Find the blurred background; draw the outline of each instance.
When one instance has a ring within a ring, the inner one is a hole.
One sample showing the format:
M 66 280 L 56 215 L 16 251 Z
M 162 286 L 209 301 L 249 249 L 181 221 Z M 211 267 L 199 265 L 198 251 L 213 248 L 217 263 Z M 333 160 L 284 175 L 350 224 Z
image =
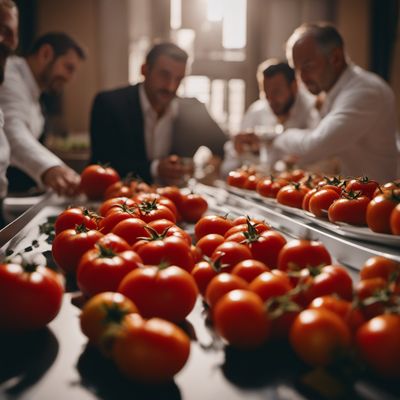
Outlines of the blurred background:
M 206 104 L 211 114 L 226 132 L 235 132 L 238 128 L 243 114 L 249 104 L 258 98 L 258 88 L 256 78 L 256 69 L 259 63 L 269 57 L 283 58 L 285 41 L 300 23 L 321 20 L 333 22 L 343 35 L 349 55 L 355 63 L 380 75 L 389 82 L 399 100 L 400 94 L 400 27 L 398 23 L 400 0 L 174 0 L 17 0 L 20 12 L 20 41 L 19 54 L 24 54 L 37 36 L 49 31 L 63 31 L 74 37 L 85 49 L 88 57 L 74 80 L 60 97 L 45 99 L 50 117 L 47 145 L 68 163 L 79 170 L 85 163 L 88 157 L 89 135 L 89 116 L 93 98 L 97 92 L 137 82 L 141 79 L 140 67 L 149 48 L 156 39 L 172 40 L 189 52 L 191 61 L 191 68 L 180 89 L 180 95 L 197 98 Z

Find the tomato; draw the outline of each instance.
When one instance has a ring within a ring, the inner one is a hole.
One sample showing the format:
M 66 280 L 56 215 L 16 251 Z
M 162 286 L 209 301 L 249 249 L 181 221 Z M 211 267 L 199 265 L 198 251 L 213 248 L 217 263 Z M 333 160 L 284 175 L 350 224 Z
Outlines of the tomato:
M 329 310 L 320 308 L 321 309 L 310 309 L 302 311 L 296 318 L 293 323 L 291 328 L 289 337 L 291 345 L 296 353 L 303 361 L 312 366 L 327 366 L 331 364 L 344 353 L 348 351 L 351 340 L 351 334 L 349 328 L 341 317 Z
M 194 263 L 190 247 L 187 243 L 186 240 L 178 236 L 172 235 L 172 236 L 156 238 L 151 240 L 138 240 L 133 246 L 133 250 L 137 251 L 137 252 L 142 259 L 144 264 L 149 265 L 158 265 L 161 263 L 166 263 L 170 265 L 176 265 L 190 272 L 194 265 Z
M 328 209 L 336 200 L 340 198 L 340 194 L 336 191 L 330 189 L 322 188 L 319 190 L 310 197 L 309 204 L 309 211 L 317 217 L 327 217 L 328 213 Z
M 245 184 L 244 185 L 244 189 L 249 190 L 254 190 L 255 192 L 259 179 L 260 179 L 258 176 L 254 175 L 249 175 L 246 180 Z
M 390 221 L 390 217 L 393 210 L 400 202 L 400 193 L 393 192 L 389 193 L 385 193 L 374 197 L 368 205 L 367 209 L 366 218 L 368 227 L 374 232 L 381 233 L 391 233 Z
M 353 192 L 359 191 L 364 195 L 371 199 L 374 197 L 374 193 L 379 186 L 378 182 L 369 179 L 368 177 L 364 176 L 365 177 L 361 177 L 353 179 L 352 179 L 347 183 L 346 187 L 346 191 L 348 192 L 352 191 Z
M 379 277 L 383 278 L 387 282 L 395 272 L 400 274 L 400 263 L 382 256 L 374 256 L 369 258 L 361 267 L 360 272 L 360 278 L 361 280 Z M 397 280 L 400 284 L 400 275 Z
M 208 234 L 213 233 L 219 234 L 223 236 L 233 225 L 233 221 L 225 217 L 217 215 L 208 215 L 201 218 L 196 224 L 194 230 L 196 239 L 198 240 L 204 236 Z
M 232 346 L 245 349 L 257 347 L 261 345 L 267 340 L 270 330 L 270 323 L 265 312 L 262 300 L 254 293 L 247 290 L 233 290 L 226 294 L 218 301 L 213 310 L 213 320 L 216 331 L 220 335 Z
M 237 217 L 232 221 L 233 225 L 233 226 L 246 224 L 249 222 L 256 225 L 260 225 L 265 224 L 263 225 L 270 226 L 264 222 L 266 221 L 260 219 L 254 218 L 249 217 L 249 216 L 242 215 Z
M 369 197 L 363 195 L 355 194 L 344 192 L 341 199 L 337 200 L 329 207 L 328 212 L 328 217 L 331 222 L 342 222 L 347 223 L 353 225 L 364 226 L 367 224 L 366 219 L 366 214 L 368 205 L 370 201 Z
M 99 346 L 102 351 L 107 354 L 111 350 L 106 348 L 108 344 L 106 335 L 112 329 L 120 326 L 125 316 L 131 313 L 137 313 L 138 311 L 134 303 L 122 294 L 113 292 L 103 292 L 94 296 L 85 303 L 80 314 L 80 326 L 83 333 L 89 340 L 90 343 L 94 345 Z
M 157 317 L 163 318 L 175 322 L 182 322 L 194 307 L 198 293 L 197 287 L 194 279 L 191 274 L 181 268 L 174 266 L 167 267 L 163 269 L 155 266 L 148 267 L 136 269 L 128 274 L 122 281 L 119 286 L 118 291 L 126 296 L 133 301 L 142 316 L 146 318 Z
M 257 223 L 249 221 L 247 222 L 242 224 L 238 224 L 234 225 L 234 226 L 226 231 L 224 237 L 227 240 L 231 240 L 230 237 L 232 237 L 237 238 L 233 241 L 237 241 L 239 242 L 245 239 L 245 235 L 236 235 L 234 234 L 248 232 L 250 228 L 250 230 L 255 230 L 255 232 L 260 234 L 261 233 L 270 229 L 271 229 L 270 226 L 263 222 Z
M 155 202 L 157 206 L 161 205 L 165 206 L 171 210 L 176 219 L 178 215 L 178 212 L 177 207 L 173 201 L 168 198 L 167 198 L 156 193 L 143 193 L 143 192 L 135 195 L 133 198 L 139 205 L 142 203 L 151 203 Z
M 169 199 L 174 202 L 174 203 L 177 207 L 179 210 L 179 206 L 182 199 L 182 195 L 179 188 L 176 186 L 167 186 L 163 187 L 157 188 L 157 193 Z
M 102 199 L 107 188 L 112 184 L 120 180 L 120 176 L 116 170 L 110 167 L 106 167 L 95 164 L 86 166 L 80 175 L 81 179 L 80 187 L 83 193 L 91 200 L 98 200 Z
M 84 296 L 89 297 L 101 292 L 110 291 L 117 291 L 119 285 L 122 280 L 128 273 L 142 265 L 142 261 L 138 254 L 132 250 L 114 251 L 111 246 L 108 247 L 97 244 L 95 248 L 89 250 L 81 257 L 77 270 L 77 284 Z
M 204 296 L 208 285 L 211 280 L 222 270 L 216 267 L 212 261 L 201 261 L 196 263 L 194 267 L 191 272 L 192 275 L 195 280 L 196 284 L 201 295 Z
M 135 201 L 132 199 L 125 197 L 121 196 L 123 197 L 117 197 L 108 199 L 103 202 L 102 203 L 99 208 L 99 212 L 101 216 L 105 216 L 109 213 L 107 212 L 123 209 L 131 209 L 135 207 L 136 205 Z
M 256 277 L 265 272 L 269 271 L 269 269 L 263 262 L 253 259 L 246 259 L 236 264 L 233 268 L 231 273 L 238 276 L 242 278 L 249 283 L 253 281 Z
M 204 215 L 208 208 L 208 204 L 205 198 L 198 194 L 190 193 L 191 194 L 182 195 L 181 200 L 179 204 L 179 211 L 183 220 L 187 222 L 194 223 L 196 222 Z
M 155 200 L 149 201 L 145 200 L 139 203 L 138 202 L 139 217 L 148 223 L 155 220 L 160 219 L 166 219 L 171 221 L 175 223 L 176 221 L 176 213 L 173 212 L 170 207 L 162 204 L 157 200 L 153 199 Z
M 145 228 L 148 225 L 142 219 L 136 218 L 131 217 L 131 218 L 124 219 L 117 223 L 112 229 L 112 233 L 116 234 L 127 241 L 131 245 L 137 242 L 140 238 L 149 236 Z
M 6 331 L 19 332 L 39 329 L 44 327 L 52 320 L 56 317 L 61 307 L 64 290 L 64 283 L 62 277 L 52 270 L 44 266 L 37 265 L 24 260 L 20 263 L 4 263 L 0 264 L 0 331 Z
M 190 234 L 172 222 L 166 219 L 158 219 L 148 223 L 148 228 L 154 229 L 157 234 L 161 235 L 165 235 L 165 237 L 172 236 L 172 235 L 177 236 L 182 238 L 186 241 L 189 246 L 192 244 L 192 240 Z M 147 229 L 147 234 L 143 236 L 152 238 L 151 229 L 150 232 Z
M 400 204 L 399 204 L 392 210 L 390 218 L 390 225 L 391 233 L 394 235 L 400 235 Z
M 211 259 L 215 262 L 218 258 L 222 264 L 226 265 L 226 271 L 229 272 L 231 271 L 234 265 L 241 261 L 246 259 L 253 258 L 250 249 L 246 245 L 231 241 L 226 241 L 220 245 L 216 248 L 212 254 Z
M 271 198 L 276 198 L 278 191 L 289 183 L 289 181 L 285 179 L 281 179 L 275 178 L 272 175 L 271 177 L 262 179 L 261 178 L 257 184 L 256 190 L 261 196 Z
M 127 197 L 133 197 L 136 193 L 143 192 L 151 192 L 152 190 L 150 186 L 147 183 L 130 178 L 120 181 L 116 182 L 110 185 L 106 190 L 104 194 L 104 198 L 109 199 L 122 196 Z
M 209 234 L 204 236 L 196 243 L 196 247 L 200 249 L 202 254 L 210 258 L 215 249 L 217 247 L 225 241 L 223 240 L 225 240 L 223 236 L 218 234 Z
M 305 186 L 298 183 L 293 183 L 285 186 L 278 191 L 276 198 L 277 202 L 287 206 L 301 209 L 302 207 L 303 198 L 310 189 Z
M 97 229 L 97 222 L 100 217 L 93 212 L 85 208 L 81 207 L 70 207 L 59 214 L 56 219 L 54 226 L 55 230 L 55 234 L 58 235 L 62 231 L 68 229 L 73 229 L 76 225 L 80 225 L 84 224 L 88 229 Z
M 377 188 L 374 193 L 374 197 L 377 195 L 382 194 L 385 192 L 390 192 L 393 190 L 395 190 L 400 189 L 400 180 L 398 179 L 393 181 L 385 183 Z
M 58 235 L 55 238 L 52 245 L 52 255 L 54 260 L 58 267 L 68 274 L 75 274 L 81 257 L 87 250 L 91 249 L 100 238 L 105 235 L 96 230 L 88 230 L 83 226 L 78 226 L 74 229 L 68 229 L 63 231 Z
M 208 305 L 212 308 L 217 304 L 218 300 L 224 295 L 229 292 L 236 289 L 248 289 L 248 283 L 243 279 L 236 275 L 234 275 L 224 272 L 222 272 L 210 280 L 212 281 L 209 282 L 205 292 L 205 299 Z
M 286 294 L 292 289 L 292 285 L 289 278 L 284 274 L 276 274 L 272 272 L 264 272 L 257 277 L 250 283 L 249 288 L 253 292 L 257 293 L 264 302 L 272 297 L 281 296 Z
M 358 329 L 356 336 L 356 340 L 357 348 L 362 359 L 376 372 L 385 377 L 394 378 L 400 378 L 400 370 L 399 366 L 400 352 L 400 315 L 383 314 L 376 317 L 368 321 Z
M 311 198 L 318 190 L 317 188 L 313 188 L 307 192 L 303 198 L 302 205 L 302 207 L 301 208 L 306 211 L 310 211 L 309 207 L 309 203 Z
M 309 304 L 308 308 L 311 309 L 321 309 L 319 308 L 327 309 L 333 312 L 342 318 L 350 328 L 351 332 L 355 332 L 365 321 L 365 320 L 360 310 L 356 308 L 354 308 L 352 302 L 342 299 L 332 295 L 324 295 L 316 298 Z
M 107 233 L 111 232 L 116 225 L 120 222 L 126 219 L 131 218 L 139 218 L 140 216 L 138 210 L 136 206 L 128 206 L 126 203 L 121 205 L 116 205 L 109 209 L 106 215 L 99 223 L 99 230 L 103 233 Z
M 285 271 L 290 270 L 298 270 L 309 267 L 316 266 L 327 265 L 331 264 L 331 256 L 323 244 L 317 241 L 299 240 L 291 240 L 280 251 L 278 259 L 278 269 Z
M 113 347 L 112 357 L 121 373 L 127 377 L 140 382 L 151 383 L 161 383 L 169 381 L 183 368 L 189 358 L 190 350 L 190 340 L 183 330 L 171 322 L 157 318 L 152 318 L 146 321 L 139 314 L 130 314 L 124 320 L 122 333 L 116 337 Z
M 227 178 L 227 184 L 231 186 L 240 188 L 244 188 L 245 185 L 247 180 L 248 174 L 248 173 L 241 171 L 230 171 Z

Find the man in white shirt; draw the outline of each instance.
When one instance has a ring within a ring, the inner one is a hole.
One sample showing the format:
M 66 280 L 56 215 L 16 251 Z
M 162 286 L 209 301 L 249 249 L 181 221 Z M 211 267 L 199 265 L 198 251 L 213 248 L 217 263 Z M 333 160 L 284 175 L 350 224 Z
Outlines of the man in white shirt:
M 99 93 L 94 100 L 91 116 L 91 162 L 109 163 L 123 176 L 133 172 L 147 182 L 155 181 L 164 184 L 178 184 L 187 171 L 187 167 L 182 161 L 181 157 L 192 157 L 201 145 L 208 146 L 214 155 L 222 157 L 225 135 L 208 113 L 204 105 L 194 98 L 180 98 L 176 96 L 177 89 L 185 75 L 188 56 L 186 52 L 172 43 L 165 42 L 154 45 L 147 55 L 141 71 L 145 81 L 138 84 Z
M 0 84 L 2 84 L 4 80 L 5 68 L 6 61 L 9 55 L 17 48 L 18 42 L 18 10 L 16 4 L 11 0 L 0 0 Z M 0 108 L 0 204 L 7 193 L 7 184 L 6 171 L 9 164 L 10 150 L 3 128 L 4 122 L 4 118 L 2 110 Z M 0 209 L 0 229 L 4 224 L 2 213 Z
M 26 58 L 16 57 L 10 57 L 6 66 L 4 85 L 0 88 L 0 106 L 3 110 L 5 119 L 5 131 L 11 150 L 11 165 L 17 167 L 34 179 L 39 187 L 49 188 L 61 195 L 74 195 L 80 183 L 80 176 L 38 141 L 43 131 L 44 121 L 39 100 L 41 93 L 46 92 L 60 93 L 67 82 L 71 80 L 81 62 L 85 57 L 84 53 L 74 40 L 64 33 L 48 33 L 39 38 Z
M 260 98 L 250 105 L 243 118 L 240 132 L 234 135 L 231 140 L 225 144 L 225 157 L 221 172 L 226 175 L 229 171 L 247 163 L 259 163 L 259 158 L 260 140 L 258 134 L 265 130 L 269 131 L 282 130 L 290 128 L 311 128 L 317 124 L 319 117 L 315 105 L 315 98 L 297 84 L 294 71 L 287 63 L 274 59 L 268 59 L 260 64 L 257 70 L 257 78 L 260 90 Z
M 283 153 L 294 155 L 300 163 L 312 162 L 336 156 L 340 163 L 340 174 L 347 176 L 360 176 L 365 175 L 382 183 L 396 178 L 397 159 L 395 98 L 392 90 L 380 77 L 348 62 L 345 55 L 343 39 L 334 27 L 326 24 L 304 24 L 295 30 L 287 43 L 287 56 L 293 63 L 295 69 L 310 92 L 315 95 L 326 94 L 321 111 L 322 119 L 314 130 L 289 129 L 275 139 L 273 145 L 274 149 Z

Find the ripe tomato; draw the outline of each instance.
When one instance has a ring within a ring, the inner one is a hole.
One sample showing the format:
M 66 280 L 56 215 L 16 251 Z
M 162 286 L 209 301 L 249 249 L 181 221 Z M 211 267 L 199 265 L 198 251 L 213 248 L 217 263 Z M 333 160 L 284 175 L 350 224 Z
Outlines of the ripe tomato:
M 370 201 L 370 198 L 366 196 L 357 194 L 354 195 L 350 193 L 344 192 L 341 199 L 337 200 L 329 207 L 328 212 L 328 217 L 331 222 L 342 222 L 347 223 L 353 225 L 365 226 L 367 224 L 366 219 L 366 214 L 368 205 Z
M 270 323 L 267 317 L 262 300 L 254 293 L 248 290 L 233 290 L 224 295 L 217 303 L 213 311 L 213 320 L 216 331 L 232 346 L 245 349 L 257 347 L 261 345 L 267 340 L 270 330 Z
M 204 296 L 208 285 L 211 280 L 222 270 L 215 265 L 212 261 L 204 261 L 197 262 L 191 272 L 192 275 L 195 280 L 196 284 L 201 295 Z
M 398 204 L 392 211 L 390 218 L 390 225 L 391 233 L 394 235 L 400 235 L 400 204 Z
M 81 207 L 70 207 L 59 214 L 56 219 L 54 226 L 55 230 L 55 234 L 58 235 L 62 231 L 68 229 L 73 229 L 76 225 L 80 225 L 84 224 L 88 229 L 97 229 L 97 223 L 100 217 L 93 212 L 85 208 Z
M 107 188 L 112 184 L 120 180 L 120 177 L 116 170 L 110 167 L 105 167 L 97 164 L 93 164 L 88 166 L 82 171 L 80 176 L 81 180 L 80 187 L 83 193 L 91 200 L 98 200 L 102 199 Z
M 205 294 L 205 299 L 208 305 L 213 308 L 220 298 L 227 293 L 233 290 L 238 289 L 248 289 L 248 283 L 243 279 L 236 275 L 233 275 L 229 273 L 223 272 L 211 279 L 206 289 Z
M 249 289 L 259 295 L 260 298 L 265 302 L 272 297 L 281 296 L 286 294 L 292 289 L 292 285 L 287 275 L 283 274 L 276 274 L 272 272 L 264 272 L 254 279 L 249 285 Z
M 234 265 L 243 260 L 253 258 L 250 249 L 246 245 L 239 243 L 231 241 L 226 241 L 220 245 L 216 248 L 212 254 L 211 258 L 214 262 L 218 259 L 223 264 L 226 266 L 226 271 L 229 272 L 231 271 Z
M 148 201 L 144 200 L 138 204 L 139 218 L 143 219 L 144 221 L 148 223 L 155 220 L 160 219 L 166 219 L 171 221 L 175 223 L 176 221 L 176 214 L 167 206 L 162 204 L 156 200 Z
M 168 207 L 177 218 L 178 212 L 177 207 L 173 201 L 168 198 L 167 198 L 156 193 L 146 193 L 142 192 L 135 195 L 133 198 L 139 205 L 142 203 L 151 203 L 156 202 L 156 205 L 162 205 Z
M 128 178 L 121 181 L 116 182 L 109 186 L 106 190 L 104 194 L 104 198 L 109 199 L 122 196 L 129 197 L 129 198 L 140 192 L 151 192 L 152 189 L 147 183 L 130 178 Z
M 183 368 L 189 358 L 190 350 L 190 340 L 183 330 L 171 322 L 158 318 L 152 318 L 146 321 L 138 314 L 130 314 L 124 319 L 122 332 L 115 339 L 112 352 L 112 357 L 120 371 L 127 377 L 140 382 L 151 383 L 161 383 L 169 381 Z
M 311 197 L 320 189 L 314 188 L 307 192 L 303 198 L 302 205 L 302 209 L 306 211 L 310 211 L 309 206 L 309 204 Z
M 45 327 L 49 322 L 55 318 L 61 308 L 62 298 L 64 291 L 64 283 L 61 276 L 52 270 L 44 266 L 39 266 L 33 263 L 23 261 L 20 263 L 4 263 L 0 264 L 0 331 L 6 331 L 19 332 L 39 329 Z
M 297 316 L 292 325 L 290 333 L 290 342 L 295 352 L 303 361 L 312 366 L 327 366 L 333 363 L 337 357 L 339 357 L 350 348 L 351 336 L 350 329 L 341 317 L 329 310 L 320 308 L 321 309 L 308 309 L 303 311 Z
M 271 198 L 276 198 L 277 194 L 282 187 L 286 186 L 289 182 L 289 181 L 285 179 L 275 178 L 272 176 L 268 178 L 260 179 L 258 183 L 257 184 L 256 190 L 261 196 Z
M 136 206 L 128 206 L 126 203 L 121 205 L 115 205 L 114 207 L 110 208 L 106 215 L 99 223 L 99 230 L 103 233 L 107 233 L 111 232 L 116 225 L 120 222 L 126 219 L 131 218 L 139 218 L 140 216 L 138 210 Z
M 227 184 L 231 186 L 240 188 L 244 188 L 245 185 L 247 180 L 248 175 L 249 174 L 243 171 L 230 171 L 227 178 Z
M 368 258 L 360 270 L 360 278 L 361 280 L 379 277 L 383 278 L 386 281 L 388 281 L 392 274 L 396 272 L 400 272 L 400 263 L 382 256 L 375 256 Z M 400 275 L 397 280 L 400 284 Z
M 181 200 L 179 204 L 179 211 L 183 220 L 190 223 L 195 223 L 204 215 L 208 208 L 208 204 L 205 198 L 198 194 L 190 193 L 191 194 L 182 195 Z
M 111 246 L 107 247 L 97 243 L 95 248 L 88 250 L 81 258 L 77 270 L 77 284 L 84 296 L 90 297 L 98 293 L 109 291 L 117 291 L 119 285 L 122 280 L 129 272 L 142 266 L 142 261 L 138 254 L 131 250 L 127 250 L 119 251 L 113 250 Z
M 269 271 L 269 269 L 263 262 L 253 259 L 248 259 L 240 262 L 236 264 L 233 268 L 231 273 L 238 276 L 242 278 L 249 283 L 253 281 L 256 277 L 265 272 Z
M 181 228 L 171 221 L 164 219 L 158 219 L 148 223 L 148 228 L 150 228 L 150 232 L 147 228 L 147 233 L 142 236 L 152 238 L 152 228 L 158 235 L 165 235 L 165 237 L 172 236 L 177 236 L 183 238 L 190 247 L 192 243 L 191 235 L 186 231 Z
M 217 247 L 225 241 L 223 240 L 225 240 L 223 236 L 218 234 L 209 234 L 204 236 L 196 243 L 196 247 L 198 247 L 203 255 L 208 257 L 212 257 L 211 256 L 215 249 Z
M 281 188 L 277 194 L 276 199 L 278 203 L 291 207 L 297 208 L 301 209 L 302 207 L 303 198 L 310 189 L 304 185 L 297 183 L 293 183 L 285 186 Z
M 260 179 L 257 175 L 253 175 L 253 174 L 248 176 L 244 185 L 244 189 L 249 190 L 254 190 L 255 192 L 259 179 Z
M 400 316 L 392 314 L 384 314 L 376 317 L 368 321 L 358 329 L 356 336 L 356 344 L 361 357 L 374 371 L 385 377 L 396 378 L 400 378 L 400 370 L 399 366 L 400 352 Z
M 353 179 L 352 179 L 347 183 L 346 187 L 346 191 L 348 192 L 352 191 L 353 192 L 359 191 L 364 195 L 371 199 L 374 197 L 374 193 L 379 186 L 378 182 L 369 179 L 368 177 L 364 176 L 365 177 L 361 177 Z
M 154 266 L 135 269 L 124 278 L 119 286 L 118 291 L 132 300 L 139 310 L 140 314 L 145 318 L 158 317 L 166 319 L 175 322 L 180 322 L 184 320 L 194 307 L 198 292 L 195 281 L 191 274 L 181 268 L 175 266 L 171 266 L 163 269 Z
M 146 222 L 138 218 L 131 217 L 131 218 L 124 219 L 119 222 L 113 227 L 111 232 L 119 236 L 127 241 L 131 246 L 139 240 L 139 238 L 148 236 L 148 233 L 145 228 L 147 226 Z
M 383 194 L 374 197 L 368 205 L 367 209 L 366 218 L 368 227 L 374 232 L 381 233 L 391 233 L 390 221 L 390 217 L 393 210 L 400 202 L 400 194 L 394 191 L 390 193 L 387 192 Z
M 267 226 L 269 226 L 265 221 L 260 219 L 254 218 L 249 217 L 249 216 L 242 215 L 237 217 L 232 221 L 233 225 L 233 226 L 246 224 L 249 222 L 256 225 L 263 224 Z
M 108 343 L 105 334 L 110 333 L 110 328 L 114 328 L 120 326 L 125 316 L 131 313 L 136 313 L 138 312 L 137 308 L 132 301 L 120 293 L 110 292 L 103 292 L 94 296 L 85 303 L 80 314 L 80 323 L 81 329 L 84 334 L 89 340 L 90 343 L 100 347 L 103 352 L 107 353 L 110 351 L 106 347 Z
M 236 235 L 234 234 L 240 233 L 249 232 L 249 230 L 254 231 L 259 234 L 272 228 L 267 224 L 263 222 L 253 222 L 249 220 L 248 221 L 242 224 L 236 224 L 226 231 L 224 237 L 227 240 L 231 240 L 228 238 L 233 237 L 237 239 L 233 241 L 239 241 L 239 242 L 245 239 L 245 235 Z
M 334 202 L 340 198 L 340 194 L 336 191 L 330 189 L 322 188 L 317 191 L 310 197 L 309 202 L 309 211 L 317 217 L 327 217 L 329 208 Z
M 278 259 L 278 269 L 285 271 L 298 270 L 304 268 L 331 264 L 331 256 L 323 244 L 317 241 L 299 240 L 291 240 L 280 251 Z
M 172 201 L 173 201 L 177 208 L 179 209 L 179 205 L 182 199 L 182 195 L 179 188 L 176 186 L 167 186 L 163 187 L 157 188 L 157 193 L 158 193 L 163 196 L 170 199 Z
M 232 220 L 228 219 L 227 217 L 216 215 L 208 215 L 201 218 L 196 224 L 194 230 L 196 239 L 198 240 L 204 236 L 211 233 L 215 233 L 224 236 L 227 230 L 231 228 L 233 224 Z
M 75 274 L 81 257 L 87 250 L 91 249 L 100 238 L 105 235 L 96 230 L 88 230 L 82 226 L 78 226 L 74 229 L 68 229 L 63 231 L 58 235 L 55 238 L 52 245 L 52 256 L 58 267 L 68 274 Z
M 121 209 L 131 209 L 136 205 L 135 201 L 129 198 L 125 197 L 114 197 L 116 198 L 111 198 L 106 200 L 100 205 L 99 210 L 100 215 L 104 217 L 105 216 L 107 215 L 109 211 L 113 211 Z

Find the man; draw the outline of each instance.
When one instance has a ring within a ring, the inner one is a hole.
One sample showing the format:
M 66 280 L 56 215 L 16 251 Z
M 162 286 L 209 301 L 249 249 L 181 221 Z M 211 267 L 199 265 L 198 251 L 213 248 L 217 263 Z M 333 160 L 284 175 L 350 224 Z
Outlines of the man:
M 382 183 L 396 178 L 397 151 L 396 146 L 396 123 L 395 100 L 392 90 L 381 78 L 354 65 L 346 60 L 343 39 L 334 27 L 326 24 L 304 24 L 295 30 L 287 43 L 287 54 L 308 90 L 314 95 L 323 94 L 325 98 L 321 111 L 322 119 L 316 128 L 311 130 L 289 129 L 275 139 L 273 147 L 283 153 L 295 155 L 301 163 L 312 162 L 334 156 L 340 161 L 340 174 L 347 176 L 360 176 L 365 175 Z
M 0 0 L 0 84 L 2 84 L 4 80 L 5 68 L 7 57 L 17 48 L 18 42 L 18 10 L 16 4 L 11 0 Z M 4 224 L 1 208 L 2 210 L 2 200 L 5 196 L 7 192 L 7 185 L 6 170 L 9 164 L 10 151 L 8 142 L 3 130 L 4 118 L 2 111 L 0 107 L 0 229 Z
M 163 184 L 177 184 L 186 172 L 186 168 L 180 157 L 192 157 L 201 145 L 208 146 L 214 155 L 223 156 L 224 134 L 208 113 L 204 105 L 195 99 L 175 97 L 177 90 L 185 74 L 188 54 L 173 43 L 159 43 L 150 50 L 141 69 L 145 81 L 135 85 L 100 93 L 95 97 L 91 117 L 91 162 L 109 163 L 123 176 L 132 172 L 148 182 L 156 181 Z
M 257 70 L 257 78 L 260 90 L 260 98 L 250 105 L 242 120 L 241 131 L 233 136 L 232 140 L 225 145 L 225 158 L 222 168 L 224 175 L 244 163 L 259 163 L 258 155 L 260 147 L 259 131 L 266 130 L 270 131 L 281 130 L 294 127 L 301 128 L 309 128 L 315 126 L 318 120 L 318 113 L 315 107 L 315 98 L 298 86 L 293 69 L 285 62 L 274 59 L 268 59 L 260 64 Z
M 17 167 L 34 179 L 39 186 L 49 188 L 61 195 L 73 195 L 76 191 L 80 182 L 79 175 L 65 164 L 44 146 L 38 140 L 43 131 L 44 121 L 39 101 L 40 94 L 44 92 L 60 93 L 66 84 L 73 78 L 79 65 L 85 57 L 84 53 L 74 40 L 64 33 L 48 33 L 38 39 L 34 44 L 32 49 L 26 58 L 16 57 L 10 57 L 6 66 L 4 85 L 0 89 L 0 106 L 3 110 L 5 118 L 5 131 L 11 150 L 11 165 Z

